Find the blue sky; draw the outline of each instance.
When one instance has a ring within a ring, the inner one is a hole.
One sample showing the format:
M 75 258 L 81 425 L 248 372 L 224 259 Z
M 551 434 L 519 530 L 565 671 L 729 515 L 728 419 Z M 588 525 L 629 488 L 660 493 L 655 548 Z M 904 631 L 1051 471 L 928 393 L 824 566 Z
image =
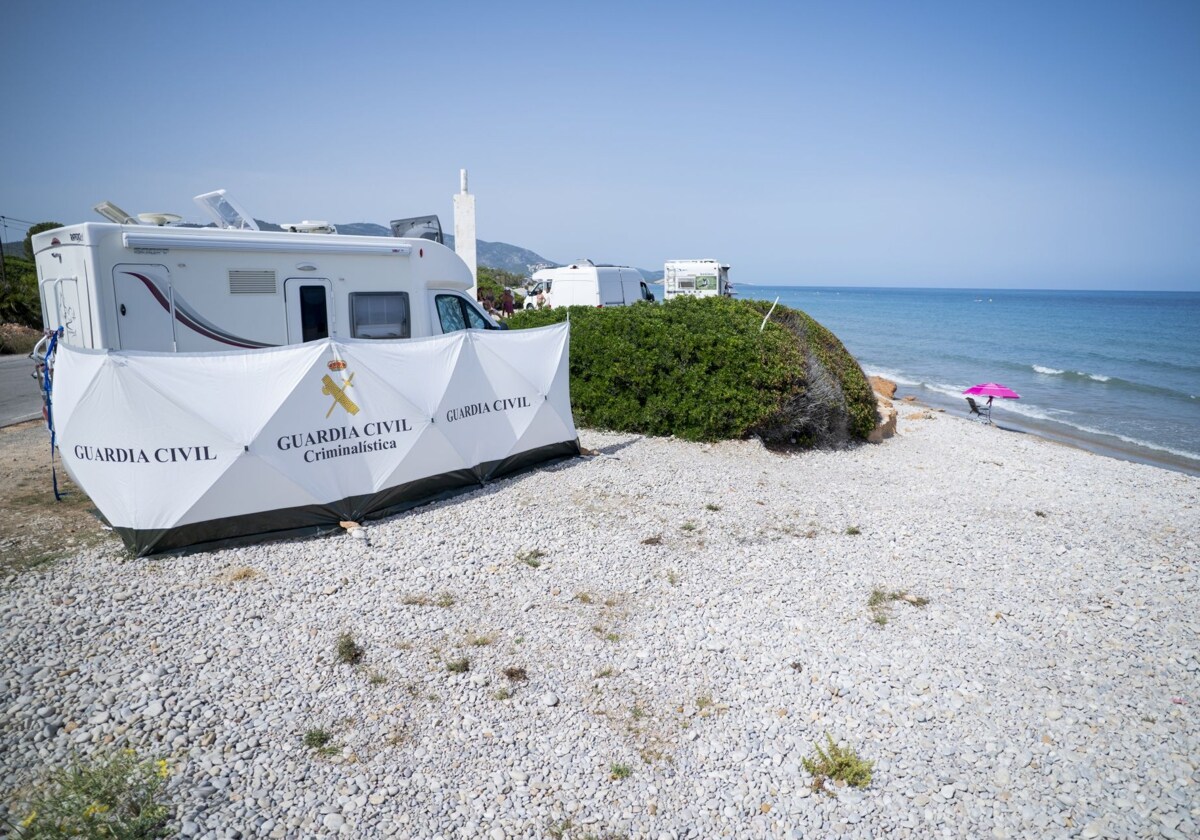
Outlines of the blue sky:
M 517 243 L 558 262 L 584 257 L 656 269 L 667 259 L 713 257 L 733 264 L 733 279 L 755 283 L 1073 288 L 1200 289 L 1200 2 L 918 3 L 347 3 L 41 3 L 7 0 L 0 68 L 10 116 L 0 137 L 0 214 L 25 220 L 92 221 L 91 205 L 106 198 L 131 211 L 168 211 L 201 220 L 190 196 L 222 186 L 259 219 L 375 221 L 436 211 L 450 229 L 459 168 L 468 167 L 477 198 L 480 239 Z

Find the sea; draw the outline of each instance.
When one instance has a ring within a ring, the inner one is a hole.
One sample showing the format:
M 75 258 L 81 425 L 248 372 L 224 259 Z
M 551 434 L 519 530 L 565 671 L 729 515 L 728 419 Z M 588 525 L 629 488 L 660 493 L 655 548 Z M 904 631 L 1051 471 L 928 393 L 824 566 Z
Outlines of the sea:
M 773 301 L 806 312 L 838 336 L 867 372 L 897 382 L 899 396 L 910 395 L 931 406 L 967 418 L 969 409 L 962 391 L 978 383 L 999 382 L 1020 394 L 1020 400 L 995 399 L 991 416 L 997 425 L 1105 454 L 1200 476 L 1200 292 L 1141 292 L 770 286 L 737 284 L 737 297 Z

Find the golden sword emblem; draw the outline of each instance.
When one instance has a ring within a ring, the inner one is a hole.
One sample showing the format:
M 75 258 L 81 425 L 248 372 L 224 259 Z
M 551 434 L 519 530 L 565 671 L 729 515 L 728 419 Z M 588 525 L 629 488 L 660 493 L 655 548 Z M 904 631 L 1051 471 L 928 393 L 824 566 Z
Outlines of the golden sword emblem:
M 332 397 L 334 401 L 327 412 L 326 419 L 330 416 L 333 410 L 337 405 L 341 405 L 351 416 L 359 413 L 359 407 L 346 395 L 345 390 L 352 386 L 354 376 L 352 372 L 341 388 L 327 373 L 322 380 L 323 384 L 322 393 Z

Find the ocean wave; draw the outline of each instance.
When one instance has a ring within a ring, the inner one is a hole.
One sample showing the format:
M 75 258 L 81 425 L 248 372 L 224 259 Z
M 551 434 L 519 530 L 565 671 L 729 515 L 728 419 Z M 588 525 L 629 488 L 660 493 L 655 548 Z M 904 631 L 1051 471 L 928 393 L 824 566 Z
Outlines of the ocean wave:
M 1020 403 L 1014 400 L 996 401 L 993 406 L 994 411 L 999 406 L 1002 410 L 1034 419 L 1053 421 L 1069 425 L 1075 425 L 1068 421 L 1059 419 L 1051 410 L 1045 410 L 1028 403 Z
M 1029 366 L 1033 371 L 1041 375 L 1061 377 L 1065 381 L 1084 383 L 1096 382 L 1109 387 L 1165 396 L 1181 399 L 1196 399 L 1194 395 L 1168 387 L 1140 382 L 1103 374 L 1080 371 L 1063 370 L 1041 365 L 1034 364 Z
M 869 376 L 878 376 L 890 380 L 898 385 L 919 386 L 923 384 L 922 382 L 909 378 L 902 374 L 890 369 L 875 367 L 864 367 L 864 372 Z
M 1111 431 L 1105 431 L 1084 425 L 1058 420 L 1056 422 L 1091 435 L 1115 438 L 1128 444 L 1147 449 L 1163 452 L 1194 461 L 1200 462 L 1200 453 L 1193 452 L 1149 442 Z
M 1099 382 L 1108 382 L 1114 378 L 1103 374 L 1097 374 L 1080 371 L 1069 371 L 1036 364 L 1030 366 L 1036 373 L 1051 376 L 1065 376 L 1069 378 L 1088 379 Z

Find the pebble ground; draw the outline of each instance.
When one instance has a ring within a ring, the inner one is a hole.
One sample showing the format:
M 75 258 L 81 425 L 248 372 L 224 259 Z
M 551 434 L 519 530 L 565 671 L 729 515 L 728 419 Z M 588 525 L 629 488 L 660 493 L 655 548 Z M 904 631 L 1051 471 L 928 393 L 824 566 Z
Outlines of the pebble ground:
M 185 837 L 618 838 L 813 837 L 1195 837 L 1200 835 L 1200 670 L 1197 557 L 1200 479 L 1098 456 L 901 404 L 899 437 L 848 451 L 775 454 L 750 441 L 710 445 L 583 431 L 582 443 L 599 451 L 341 535 L 163 559 L 129 559 L 115 542 L 4 581 L 0 594 L 0 799 L 20 817 L 20 799 L 48 767 L 122 747 L 169 762 L 174 828 Z M 816 792 L 802 762 L 827 735 L 874 763 L 870 786 Z M 357 666 L 338 661 L 338 637 L 348 632 L 365 652 Z M 874 590 L 929 599 L 923 607 L 902 599 L 869 606 Z M 303 743 L 313 729 L 331 736 L 323 751 Z

